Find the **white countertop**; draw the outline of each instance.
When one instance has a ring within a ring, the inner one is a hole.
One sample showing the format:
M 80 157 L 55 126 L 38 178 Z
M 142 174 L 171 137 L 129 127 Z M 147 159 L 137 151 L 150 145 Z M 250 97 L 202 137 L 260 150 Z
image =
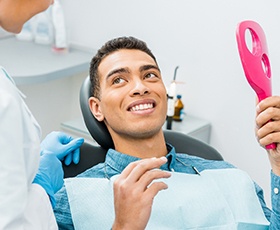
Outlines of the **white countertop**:
M 70 47 L 69 52 L 65 54 L 54 53 L 51 49 L 51 45 L 42 45 L 27 41 L 20 41 L 13 37 L 9 37 L 0 39 L 0 65 L 5 68 L 15 81 L 17 85 L 39 83 L 70 76 L 89 70 L 89 64 L 94 54 L 91 49 L 87 52 L 76 48 Z

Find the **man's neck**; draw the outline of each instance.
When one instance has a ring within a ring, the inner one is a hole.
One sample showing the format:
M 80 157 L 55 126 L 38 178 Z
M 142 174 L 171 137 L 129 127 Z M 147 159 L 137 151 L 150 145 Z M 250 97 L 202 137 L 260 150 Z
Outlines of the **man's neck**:
M 140 158 L 146 158 L 157 157 L 166 156 L 167 152 L 167 149 L 163 133 L 162 131 L 151 137 L 145 138 L 140 138 L 138 139 L 134 138 L 128 139 L 130 138 L 125 138 L 119 137 L 114 139 L 115 149 L 116 151 L 129 155 Z

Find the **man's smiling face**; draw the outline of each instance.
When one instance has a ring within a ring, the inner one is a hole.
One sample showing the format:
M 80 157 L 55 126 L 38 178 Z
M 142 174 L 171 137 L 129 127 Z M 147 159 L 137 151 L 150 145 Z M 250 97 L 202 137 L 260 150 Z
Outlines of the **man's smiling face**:
M 153 58 L 144 52 L 134 49 L 122 49 L 112 53 L 104 58 L 101 62 L 98 68 L 98 74 L 100 78 L 100 101 L 96 99 L 97 103 L 90 102 L 90 106 L 93 113 L 99 121 L 104 120 L 113 139 L 116 135 L 128 138 L 142 138 L 149 137 L 159 131 L 166 119 L 167 103 L 166 89 L 163 83 L 160 71 Z

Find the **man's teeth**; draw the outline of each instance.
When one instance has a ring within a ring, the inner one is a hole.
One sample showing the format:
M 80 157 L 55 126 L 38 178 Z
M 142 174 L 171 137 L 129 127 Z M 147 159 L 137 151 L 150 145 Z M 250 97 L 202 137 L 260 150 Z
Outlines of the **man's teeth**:
M 134 106 L 129 110 L 133 111 L 136 111 L 148 109 L 153 108 L 153 104 L 151 103 L 147 104 L 142 104 Z

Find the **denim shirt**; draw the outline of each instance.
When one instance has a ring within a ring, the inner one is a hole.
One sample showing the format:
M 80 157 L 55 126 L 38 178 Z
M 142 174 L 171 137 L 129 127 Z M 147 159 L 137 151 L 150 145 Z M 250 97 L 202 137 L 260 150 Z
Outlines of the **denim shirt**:
M 168 153 L 166 156 L 168 160 L 167 163 L 161 166 L 162 170 L 172 171 L 190 174 L 195 174 L 207 169 L 218 169 L 233 168 L 234 166 L 224 161 L 219 161 L 207 160 L 198 157 L 180 153 L 176 153 L 175 148 L 168 144 L 167 145 Z M 109 149 L 106 156 L 105 162 L 95 166 L 78 175 L 77 177 L 105 178 L 109 178 L 117 174 L 120 174 L 130 163 L 141 159 L 129 155 L 123 154 L 112 149 Z M 255 183 L 256 194 L 257 194 L 266 218 L 270 221 L 270 229 L 273 230 L 280 229 L 280 194 L 277 190 L 280 186 L 280 177 L 271 172 L 271 177 L 272 211 L 267 207 L 265 203 L 262 189 Z M 65 185 L 56 195 L 56 206 L 54 210 L 59 229 L 74 229 L 69 205 Z

